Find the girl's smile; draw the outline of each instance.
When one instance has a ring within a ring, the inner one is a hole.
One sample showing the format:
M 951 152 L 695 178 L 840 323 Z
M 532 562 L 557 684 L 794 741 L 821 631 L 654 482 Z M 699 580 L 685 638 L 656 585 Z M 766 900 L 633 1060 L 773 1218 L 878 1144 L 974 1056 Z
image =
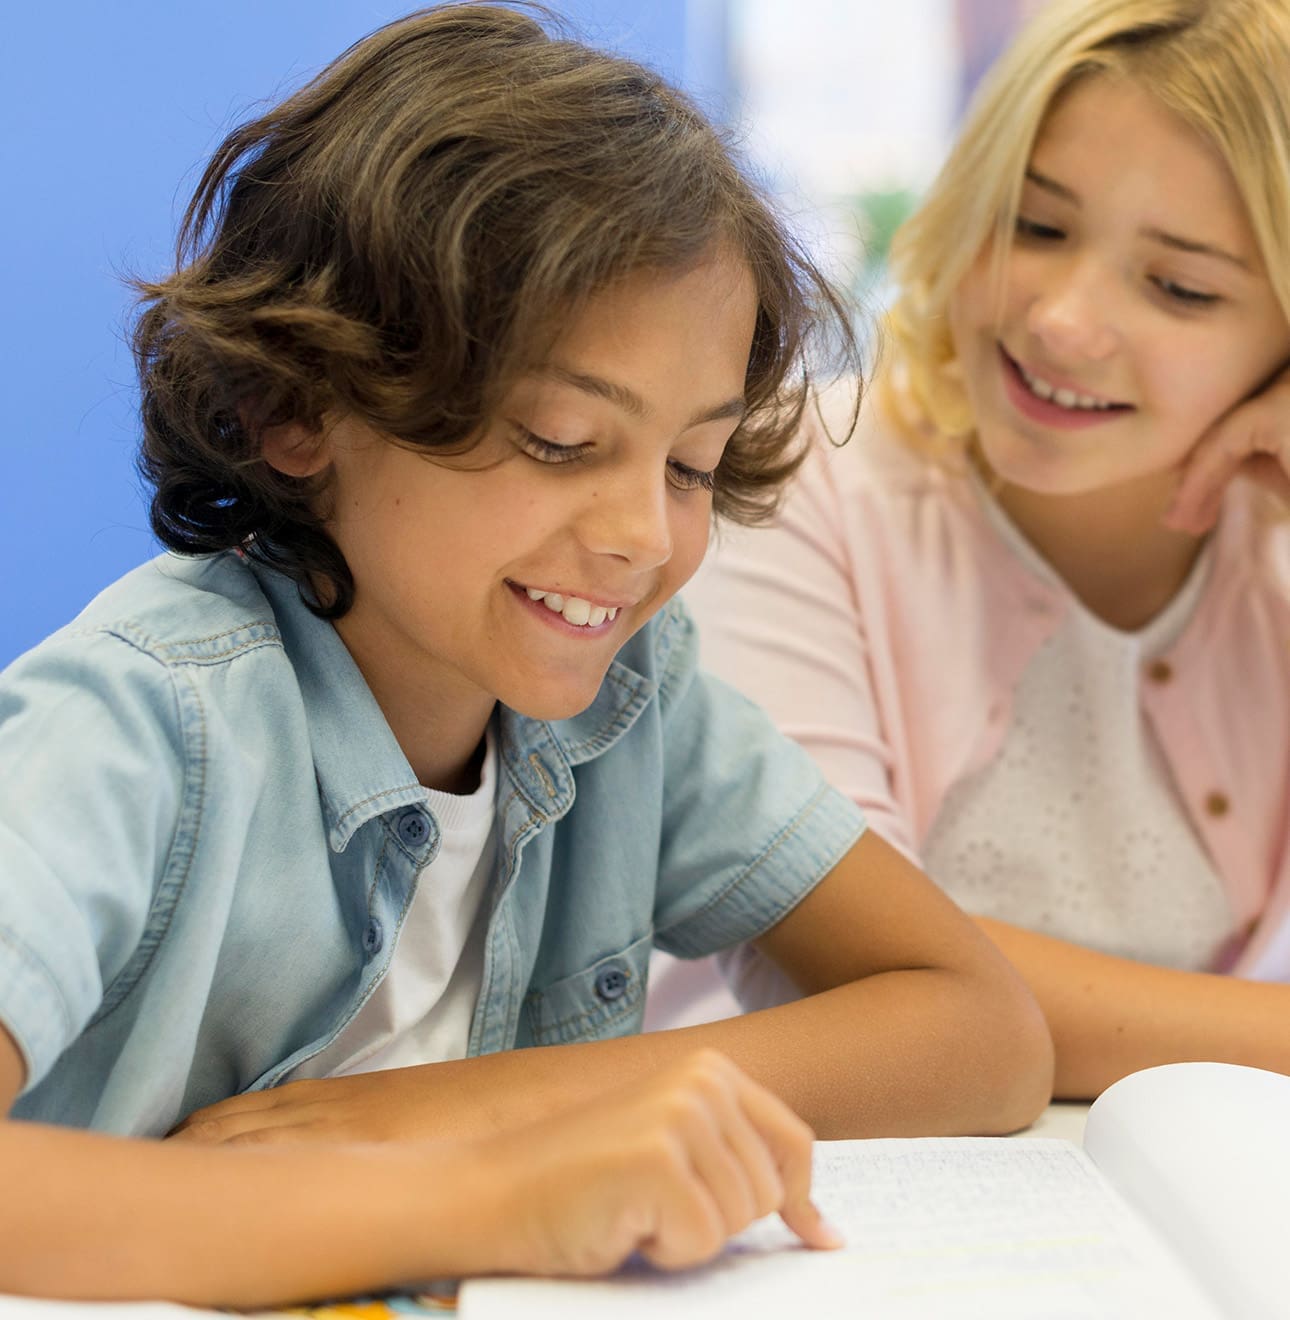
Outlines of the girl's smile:
M 1262 265 L 1259 248 L 1231 172 L 1211 144 L 1148 93 L 1110 75 L 1089 75 L 1058 96 L 1042 125 L 1028 167 L 1001 291 L 994 280 L 993 245 L 987 244 L 951 299 L 949 321 L 987 466 L 1005 483 L 1038 496 L 1078 496 L 1136 482 L 1151 518 L 1166 504 L 1180 466 L 1202 433 L 1260 386 L 1290 355 L 1290 330 Z
M 1008 398 L 1023 416 L 1047 426 L 1062 430 L 1075 430 L 1107 424 L 1120 418 L 1132 410 L 1131 405 L 1115 402 L 1102 396 L 1090 394 L 1073 382 L 1063 383 L 1060 375 L 1045 370 L 1043 374 L 1028 369 L 1009 355 L 1006 349 L 999 345 L 1000 365 Z

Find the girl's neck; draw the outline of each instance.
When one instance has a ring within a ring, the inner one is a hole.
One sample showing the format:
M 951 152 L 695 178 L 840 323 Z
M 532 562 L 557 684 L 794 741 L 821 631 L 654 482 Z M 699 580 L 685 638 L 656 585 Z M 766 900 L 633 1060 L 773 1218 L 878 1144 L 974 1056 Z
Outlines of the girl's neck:
M 1047 495 L 1001 483 L 987 470 L 983 475 L 1006 514 L 1091 613 L 1121 631 L 1137 631 L 1160 613 L 1182 588 L 1203 545 L 1203 539 L 1166 528 L 1160 521 L 1176 484 L 1167 473 L 1079 495 Z

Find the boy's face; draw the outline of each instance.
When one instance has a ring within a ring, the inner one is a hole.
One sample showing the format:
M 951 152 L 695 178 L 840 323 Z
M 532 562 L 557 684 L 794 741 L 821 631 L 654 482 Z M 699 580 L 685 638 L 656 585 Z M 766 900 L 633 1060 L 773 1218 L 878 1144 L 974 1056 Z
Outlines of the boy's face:
M 706 550 L 713 500 L 702 475 L 714 469 L 740 417 L 756 310 L 754 281 L 743 262 L 721 256 L 683 275 L 639 274 L 596 296 L 561 335 L 544 367 L 516 382 L 478 447 L 460 459 L 437 459 L 399 447 L 350 419 L 329 429 L 323 447 L 332 469 L 330 530 L 354 574 L 355 606 L 336 626 L 397 732 L 421 709 L 431 725 L 442 723 L 445 711 L 487 713 L 496 699 L 534 718 L 567 718 L 591 704 L 614 653 L 691 577 Z

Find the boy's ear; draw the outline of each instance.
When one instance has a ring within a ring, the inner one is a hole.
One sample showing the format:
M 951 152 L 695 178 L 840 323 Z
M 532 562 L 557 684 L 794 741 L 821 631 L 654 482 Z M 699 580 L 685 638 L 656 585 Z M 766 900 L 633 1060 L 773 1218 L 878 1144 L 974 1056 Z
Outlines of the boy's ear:
M 263 458 L 271 467 L 284 475 L 296 478 L 313 477 L 331 462 L 325 431 L 312 429 L 295 421 L 263 428 L 260 435 L 260 447 Z

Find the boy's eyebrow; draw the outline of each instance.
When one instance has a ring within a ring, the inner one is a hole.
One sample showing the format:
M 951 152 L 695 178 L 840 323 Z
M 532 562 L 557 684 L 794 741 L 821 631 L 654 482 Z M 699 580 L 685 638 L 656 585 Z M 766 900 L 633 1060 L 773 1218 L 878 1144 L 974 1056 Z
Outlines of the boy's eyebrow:
M 635 417 L 644 418 L 650 409 L 641 397 L 624 385 L 597 376 L 573 371 L 554 364 L 547 364 L 541 372 L 583 392 L 608 401 Z M 741 419 L 746 411 L 746 400 L 741 394 L 702 411 L 690 419 L 688 425 L 694 426 L 713 421 L 731 418 Z
M 1153 226 L 1141 231 L 1143 237 L 1183 252 L 1221 259 L 1247 272 L 1252 272 L 1252 265 L 1240 256 L 1216 245 L 1187 238 Z M 1082 201 L 1075 191 L 1031 167 L 1026 170 L 1025 177 L 1029 182 L 1079 207 Z

